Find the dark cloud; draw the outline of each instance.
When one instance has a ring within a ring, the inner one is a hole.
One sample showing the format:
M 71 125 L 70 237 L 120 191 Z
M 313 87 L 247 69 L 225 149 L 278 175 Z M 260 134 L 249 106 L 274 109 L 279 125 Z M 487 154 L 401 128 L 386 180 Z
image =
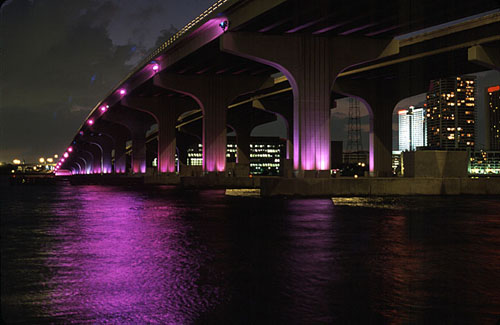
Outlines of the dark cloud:
M 173 33 L 177 22 L 187 22 L 208 6 L 212 1 L 186 1 L 193 6 L 185 12 L 175 11 L 177 1 L 149 0 L 142 1 L 122 0 L 99 1 L 95 0 L 61 1 L 57 0 L 17 0 L 4 3 L 0 10 L 0 40 L 2 55 L 0 78 L 1 86 L 0 109 L 0 161 L 9 161 L 15 157 L 24 158 L 28 161 L 34 161 L 38 157 L 62 151 L 69 142 L 79 126 L 95 104 L 125 76 L 137 62 L 152 51 L 154 45 L 162 42 Z M 167 16 L 176 18 L 168 20 Z

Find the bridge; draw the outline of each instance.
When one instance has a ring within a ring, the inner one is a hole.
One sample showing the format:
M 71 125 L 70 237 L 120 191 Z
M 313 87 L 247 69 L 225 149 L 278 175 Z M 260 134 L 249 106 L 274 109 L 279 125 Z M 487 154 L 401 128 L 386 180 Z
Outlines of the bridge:
M 227 176 L 226 149 L 228 131 L 235 131 L 238 154 L 232 175 L 248 178 L 251 132 L 257 126 L 283 117 L 287 126 L 287 175 L 297 178 L 330 178 L 330 111 L 335 105 L 335 100 L 348 96 L 358 98 L 367 106 L 370 115 L 369 168 L 371 176 L 389 176 L 391 172 L 392 132 L 392 115 L 395 105 L 402 99 L 425 92 L 431 79 L 496 69 L 500 67 L 500 2 L 493 0 L 461 1 L 374 1 L 228 0 L 219 0 L 178 32 L 147 57 L 96 105 L 73 137 L 57 168 L 68 170 L 75 174 L 142 174 L 146 173 L 147 139 L 157 138 L 157 174 L 167 177 L 186 174 L 194 175 L 185 162 L 186 148 L 193 143 L 202 143 L 202 167 L 197 175 L 201 177 L 213 175 L 223 178 Z M 127 163 L 127 149 L 132 156 Z M 176 166 L 176 152 L 180 166 Z

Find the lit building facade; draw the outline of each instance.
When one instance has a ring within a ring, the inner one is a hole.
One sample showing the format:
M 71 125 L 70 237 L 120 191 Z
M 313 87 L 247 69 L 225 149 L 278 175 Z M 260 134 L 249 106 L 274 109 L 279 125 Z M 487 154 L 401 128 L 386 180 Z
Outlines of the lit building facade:
M 255 175 L 271 175 L 276 176 L 282 173 L 284 161 L 286 158 L 286 140 L 275 137 L 252 137 L 252 141 L 250 145 L 250 155 L 249 159 L 250 169 L 250 174 Z M 198 144 L 187 149 L 187 166 L 202 166 L 202 144 Z M 230 163 L 237 161 L 237 152 L 236 137 L 227 137 L 226 161 Z
M 488 138 L 489 142 L 489 150 L 500 151 L 500 85 L 496 85 L 498 86 L 488 87 L 487 90 L 486 102 L 487 106 L 487 112 L 489 123 L 489 134 Z
M 500 151 L 479 151 L 477 152 L 471 152 L 468 171 L 472 175 L 477 175 L 500 176 Z
M 425 108 L 415 108 L 412 106 L 407 110 L 398 110 L 399 138 L 399 151 L 414 151 L 418 147 L 422 147 L 427 146 L 427 136 L 426 113 Z
M 431 149 L 452 150 L 460 150 L 473 149 L 475 142 L 475 90 L 476 78 L 473 76 L 461 76 L 459 77 L 447 78 L 431 81 L 426 103 L 427 131 L 427 144 Z
M 192 146 L 187 148 L 187 165 L 190 166 L 202 166 L 203 148 L 202 144 L 196 144 Z

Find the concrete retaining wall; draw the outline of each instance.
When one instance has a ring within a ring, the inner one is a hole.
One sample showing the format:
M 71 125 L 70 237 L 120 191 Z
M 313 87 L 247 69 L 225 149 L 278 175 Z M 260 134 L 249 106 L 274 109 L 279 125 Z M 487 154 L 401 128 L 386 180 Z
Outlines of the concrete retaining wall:
M 292 196 L 386 196 L 411 195 L 500 195 L 500 178 L 479 179 L 463 178 L 360 178 L 356 179 L 352 178 L 294 178 L 267 178 L 261 180 L 261 196 L 275 196 L 279 195 Z

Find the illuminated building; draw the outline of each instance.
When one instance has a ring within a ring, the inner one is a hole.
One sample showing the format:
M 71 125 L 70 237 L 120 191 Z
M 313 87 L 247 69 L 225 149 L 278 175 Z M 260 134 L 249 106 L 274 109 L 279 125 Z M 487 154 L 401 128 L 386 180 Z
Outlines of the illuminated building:
M 500 150 L 500 85 L 495 86 L 487 88 L 487 97 L 486 95 L 487 103 L 487 114 L 489 122 L 488 125 L 489 125 L 488 129 L 489 133 L 488 138 L 489 142 L 489 146 L 488 146 L 490 150 Z
M 462 77 L 445 78 L 431 81 L 426 104 L 427 110 L 426 114 L 427 120 L 427 143 L 430 149 L 455 150 L 465 150 L 469 148 L 473 149 L 475 141 L 475 88 L 476 78 L 473 76 L 460 76 Z
M 254 137 L 250 146 L 250 173 L 254 175 L 272 175 L 276 176 L 280 175 L 283 169 L 283 165 L 286 155 L 286 141 L 277 137 Z
M 422 108 L 415 108 L 412 106 L 407 110 L 398 110 L 399 134 L 399 151 L 414 151 L 418 147 L 422 147 L 427 145 L 426 126 L 426 111 Z
M 202 148 L 203 148 L 202 144 L 197 144 L 187 149 L 187 165 L 190 166 L 202 166 L 202 155 L 203 157 Z
M 500 176 L 500 151 L 479 151 L 477 152 L 471 152 L 468 171 L 472 175 L 481 175 Z
M 282 173 L 284 160 L 286 156 L 286 141 L 277 137 L 252 137 L 252 141 L 250 144 L 250 155 L 249 159 L 250 169 L 250 173 L 254 175 L 272 175 L 276 176 Z M 187 149 L 187 166 L 202 166 L 202 144 L 198 144 L 195 146 Z M 227 162 L 236 162 L 237 158 L 237 152 L 236 137 L 228 137 L 227 141 L 226 158 Z

